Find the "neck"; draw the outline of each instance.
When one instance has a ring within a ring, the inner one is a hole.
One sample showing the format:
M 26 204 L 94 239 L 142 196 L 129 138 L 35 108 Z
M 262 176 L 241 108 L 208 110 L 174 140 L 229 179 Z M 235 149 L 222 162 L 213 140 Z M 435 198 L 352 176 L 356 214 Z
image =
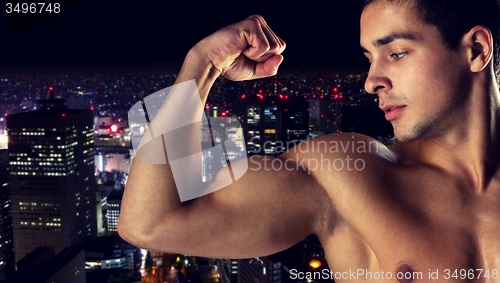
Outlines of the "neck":
M 488 76 L 483 74 L 484 78 L 476 78 L 472 86 L 472 91 L 460 108 L 456 110 L 457 115 L 446 132 L 438 136 L 418 140 L 412 143 L 416 150 L 419 161 L 439 168 L 460 178 L 477 192 L 483 192 L 487 190 L 490 183 L 493 179 L 500 179 L 500 96 L 497 84 L 492 75 Z

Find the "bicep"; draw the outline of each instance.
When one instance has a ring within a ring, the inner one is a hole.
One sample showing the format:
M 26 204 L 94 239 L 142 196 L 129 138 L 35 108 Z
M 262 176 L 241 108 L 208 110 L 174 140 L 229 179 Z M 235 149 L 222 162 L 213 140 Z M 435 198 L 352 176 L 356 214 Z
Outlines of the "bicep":
M 211 193 L 186 203 L 175 215 L 165 216 L 165 220 L 157 229 L 155 242 L 157 245 L 156 249 L 162 250 L 163 244 L 175 249 L 170 251 L 187 254 L 223 258 L 246 258 L 271 254 L 288 248 L 306 236 L 315 232 L 318 220 L 317 214 L 323 202 L 318 200 L 322 193 L 314 175 L 306 167 L 297 165 L 297 160 L 288 155 L 283 155 L 277 158 L 266 156 L 254 156 L 228 165 L 234 173 L 248 165 L 246 172 L 239 178 L 235 180 L 227 174 L 217 174 L 214 185 L 228 183 L 230 184 Z

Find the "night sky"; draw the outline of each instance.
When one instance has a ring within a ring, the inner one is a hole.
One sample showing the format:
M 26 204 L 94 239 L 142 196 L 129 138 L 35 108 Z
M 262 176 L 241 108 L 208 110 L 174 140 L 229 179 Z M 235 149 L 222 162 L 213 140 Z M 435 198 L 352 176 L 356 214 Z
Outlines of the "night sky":
M 0 16 L 0 48 L 2 55 L 0 69 L 3 73 L 18 71 L 45 71 L 72 72 L 81 70 L 94 72 L 114 70 L 159 70 L 178 71 L 185 55 L 195 43 L 224 26 L 244 19 L 252 14 L 261 14 L 275 33 L 287 43 L 287 48 L 283 54 L 285 58 L 281 69 L 293 71 L 298 70 L 310 71 L 368 70 L 368 62 L 364 57 L 359 46 L 359 13 L 354 1 L 329 1 L 318 4 L 311 1 L 291 1 L 286 4 L 272 4 L 261 2 L 241 1 L 235 2 L 205 1 L 201 4 L 187 0 L 180 4 L 173 1 L 113 1 L 81 0 L 70 10 L 49 22 L 18 32 L 14 32 L 5 11 Z

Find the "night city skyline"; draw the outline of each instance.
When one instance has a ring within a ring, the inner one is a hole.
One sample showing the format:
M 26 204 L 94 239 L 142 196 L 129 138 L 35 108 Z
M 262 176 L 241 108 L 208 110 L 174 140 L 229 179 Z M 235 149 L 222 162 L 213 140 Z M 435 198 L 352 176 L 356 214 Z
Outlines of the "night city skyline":
M 261 14 L 270 26 L 287 44 L 281 69 L 276 76 L 252 81 L 234 82 L 220 77 L 211 89 L 206 108 L 207 117 L 231 117 L 243 123 L 245 142 L 265 130 L 262 141 L 292 141 L 298 143 L 309 138 L 330 133 L 354 132 L 363 133 L 386 143 L 391 143 L 392 129 L 378 107 L 377 96 L 365 93 L 364 85 L 369 65 L 359 46 L 359 14 L 354 1 L 334 1 L 327 4 L 309 4 L 280 5 L 272 3 L 255 2 L 245 7 L 233 4 L 205 3 L 195 10 L 192 2 L 178 3 L 157 2 L 146 4 L 82 0 L 70 11 L 51 21 L 29 29 L 13 33 L 6 14 L 0 14 L 0 33 L 5 40 L 0 65 L 0 151 L 4 155 L 0 174 L 6 184 L 7 169 L 14 175 L 27 175 L 56 166 L 57 175 L 60 180 L 71 180 L 74 172 L 81 173 L 78 169 L 68 170 L 62 163 L 73 158 L 73 149 L 59 152 L 60 165 L 44 159 L 43 154 L 53 154 L 48 141 L 41 143 L 39 139 L 53 125 L 41 122 L 31 129 L 20 126 L 14 132 L 27 146 L 8 156 L 7 135 L 11 146 L 13 141 L 6 122 L 27 112 L 37 111 L 52 104 L 40 100 L 53 99 L 58 106 L 47 111 L 63 120 L 71 117 L 74 108 L 93 113 L 94 179 L 84 179 L 96 184 L 96 198 L 97 214 L 90 224 L 97 233 L 81 246 L 71 246 L 59 254 L 60 249 L 42 248 L 35 250 L 20 263 L 17 273 L 12 273 L 13 255 L 6 244 L 0 256 L 8 262 L 5 272 L 0 263 L 0 283 L 18 282 L 11 276 L 27 276 L 23 282 L 34 282 L 31 273 L 50 282 L 59 276 L 75 275 L 73 282 L 104 282 L 110 278 L 121 278 L 119 282 L 180 282 L 224 282 L 307 282 L 290 279 L 290 268 L 304 272 L 328 268 L 323 249 L 315 235 L 305 238 L 289 249 L 271 256 L 239 260 L 203 258 L 141 250 L 121 240 L 116 230 L 124 188 L 134 155 L 131 143 L 135 137 L 142 137 L 147 125 L 129 123 L 127 113 L 132 105 L 148 95 L 173 85 L 185 55 L 194 44 L 222 27 L 243 20 L 253 14 Z M 17 217 L 24 217 L 25 209 L 34 213 L 13 228 L 35 230 L 50 224 L 34 209 L 41 204 L 29 198 L 18 205 Z M 62 146 L 73 137 L 61 129 L 61 134 L 52 134 Z M 40 192 L 45 207 L 53 201 L 45 191 L 56 190 L 44 183 L 49 189 Z M 57 225 L 64 227 L 72 222 L 71 217 L 57 217 Z M 6 232 L 10 222 L 0 223 L 0 235 L 14 238 Z M 205 137 L 235 138 L 236 134 L 230 131 L 220 136 L 205 133 Z M 275 147 L 265 149 L 261 146 L 262 154 L 279 155 Z M 4 191 L 2 201 L 11 205 L 8 193 Z M 31 147 L 41 157 L 31 160 Z M 35 189 L 37 185 L 28 178 L 23 180 Z M 82 133 L 87 139 L 91 133 L 86 129 Z M 62 266 L 61 261 L 71 262 L 71 266 Z M 63 100 L 66 108 L 60 108 Z M 208 169 L 204 174 L 212 176 Z
M 95 252 L 107 249 L 104 243 L 113 244 L 113 240 L 105 237 L 116 235 L 116 222 L 119 217 L 121 196 L 133 156 L 131 140 L 144 133 L 144 126 L 127 121 L 127 111 L 138 100 L 173 84 L 176 75 L 172 73 L 137 73 L 121 74 L 117 73 L 52 75 L 46 74 L 24 75 L 20 74 L 2 75 L 0 79 L 0 116 L 15 117 L 21 113 L 30 112 L 50 103 L 40 103 L 45 99 L 55 98 L 57 102 L 64 101 L 68 110 L 55 110 L 57 115 L 71 115 L 70 109 L 84 109 L 94 114 L 94 154 L 95 180 L 97 184 L 102 212 L 98 213 L 98 243 L 92 242 L 85 249 L 85 263 L 88 282 L 101 282 L 94 279 L 109 276 L 98 272 L 122 270 L 105 263 L 108 259 L 93 256 Z M 243 125 L 247 150 L 252 150 L 248 142 L 258 129 L 271 133 L 262 137 L 262 144 L 276 141 L 297 142 L 316 136 L 329 133 L 354 131 L 366 134 L 385 142 L 390 139 L 387 129 L 387 120 L 385 127 L 374 127 L 375 121 L 383 121 L 383 113 L 378 109 L 376 95 L 367 94 L 363 89 L 366 73 L 332 73 L 326 74 L 289 72 L 283 72 L 276 76 L 252 81 L 232 82 L 223 78 L 218 79 L 212 89 L 206 107 L 207 117 L 232 117 L 238 119 Z M 187 265 L 175 267 L 172 272 L 166 267 L 176 265 L 175 257 L 155 252 L 148 258 L 156 260 L 141 268 L 143 274 L 159 276 L 203 276 L 211 278 L 215 276 L 227 277 L 229 281 L 225 281 L 221 278 L 213 282 L 236 282 L 239 273 L 231 275 L 231 271 L 243 272 L 241 276 L 257 276 L 258 272 L 252 275 L 245 273 L 246 269 L 263 271 L 276 265 L 283 283 L 288 275 L 287 269 L 295 268 L 304 271 L 317 269 L 316 265 L 326 268 L 326 262 L 319 242 L 313 238 L 302 241 L 292 248 L 272 257 L 249 261 L 242 260 L 232 261 L 208 260 L 186 257 Z M 36 167 L 18 166 L 31 164 L 29 156 L 21 157 L 10 156 L 10 168 L 29 175 L 32 170 L 37 171 Z M 27 138 L 32 140 L 35 148 L 41 143 L 37 137 L 44 132 L 39 124 L 38 128 L 26 129 Z M 6 137 L 9 133 L 4 119 L 0 118 L 2 149 L 6 146 Z M 214 276 L 212 269 L 194 272 L 190 266 L 220 267 Z M 271 149 L 261 153 L 276 155 L 280 153 L 278 149 Z M 51 163 L 36 159 L 43 170 Z M 81 249 L 67 251 L 83 257 Z M 281 282 L 268 277 L 262 277 L 265 282 Z M 71 141 L 62 132 L 61 139 Z M 214 136 L 223 140 L 231 136 L 226 136 Z M 118 267 L 124 268 L 129 263 L 125 262 Z M 66 171 L 64 164 L 58 170 Z M 122 282 L 134 282 L 124 278 Z M 48 123 L 44 128 L 52 129 Z M 137 252 L 133 252 L 134 257 L 138 257 Z M 379 118 L 374 120 L 375 112 Z M 51 251 L 44 251 L 44 256 Z
M 0 204 L 0 283 L 299 283 L 399 281 L 497 282 L 500 268 L 500 66 L 500 0 L 375 1 L 367 0 L 298 1 L 142 1 L 52 0 L 45 3 L 6 1 L 0 14 Z M 230 80 L 250 77 L 259 79 L 239 81 Z

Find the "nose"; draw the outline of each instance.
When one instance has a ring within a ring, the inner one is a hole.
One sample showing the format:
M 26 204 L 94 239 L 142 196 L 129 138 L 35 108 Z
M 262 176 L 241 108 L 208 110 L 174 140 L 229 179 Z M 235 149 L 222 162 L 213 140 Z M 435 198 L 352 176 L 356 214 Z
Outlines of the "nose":
M 373 62 L 370 67 L 369 73 L 365 83 L 365 90 L 369 93 L 374 94 L 378 94 L 382 91 L 387 91 L 391 89 L 392 85 L 386 71 L 383 66 L 378 62 Z

